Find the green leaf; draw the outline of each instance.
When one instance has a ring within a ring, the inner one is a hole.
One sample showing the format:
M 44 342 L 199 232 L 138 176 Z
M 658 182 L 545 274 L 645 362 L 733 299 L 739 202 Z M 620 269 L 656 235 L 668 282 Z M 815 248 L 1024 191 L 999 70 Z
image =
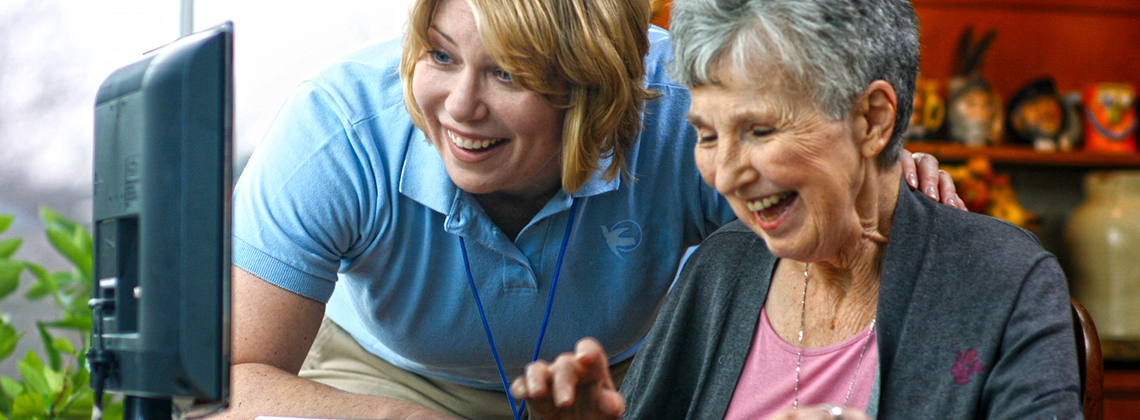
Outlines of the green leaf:
M 0 324 L 0 360 L 6 360 L 14 351 L 23 334 L 19 333 L 14 327 L 6 323 Z
M 93 247 L 91 235 L 82 225 L 64 218 L 47 207 L 41 207 L 41 217 L 46 226 L 46 234 L 51 244 L 66 258 L 73 263 L 86 278 L 92 277 Z
M 65 285 L 68 285 L 74 283 L 76 279 L 75 273 L 71 272 L 61 271 L 63 272 L 57 272 L 52 275 L 53 284 L 55 285 L 57 289 L 63 289 Z
M 20 363 L 25 363 L 38 370 L 43 368 L 43 364 L 40 358 L 33 351 L 29 350 L 26 354 L 24 358 Z
M 52 346 L 56 351 L 69 354 L 77 354 L 73 343 L 68 339 L 64 337 L 55 337 L 52 342 Z
M 124 416 L 124 404 L 121 402 L 111 402 L 112 397 L 108 394 L 104 400 L 104 420 L 122 420 Z
M 18 238 L 9 238 L 11 239 L 0 240 L 0 258 L 8 258 L 12 255 L 18 250 L 22 243 L 22 239 Z
M 14 216 L 6 214 L 0 214 L 0 233 L 5 232 L 9 227 L 14 219 Z
M 93 398 L 93 391 L 90 387 L 90 379 L 88 370 L 84 367 L 84 368 L 77 369 L 76 373 L 72 376 L 72 380 L 75 385 L 79 387 L 76 396 L 88 395 L 89 399 Z M 81 367 L 83 362 L 81 361 Z
M 72 229 L 76 224 L 60 215 L 58 213 L 46 206 L 41 206 L 40 211 L 41 219 L 48 228 L 68 230 Z
M 50 272 L 42 266 L 33 263 L 27 262 L 25 268 L 32 272 L 36 278 L 38 282 L 43 282 L 48 280 L 51 276 Z
M 61 414 L 61 418 L 69 420 L 90 420 L 93 407 L 93 392 L 85 392 L 83 393 L 78 393 L 72 396 L 72 400 L 68 402 L 65 409 Z
M 51 388 L 48 383 L 47 379 L 43 373 L 45 369 L 42 363 L 35 353 L 29 350 L 28 354 L 23 360 L 18 363 L 18 370 L 23 378 L 27 387 L 31 389 L 31 391 L 42 394 L 51 394 Z
M 68 290 L 70 286 L 76 284 L 77 277 L 73 273 L 65 272 L 59 272 L 54 275 L 55 284 L 59 290 Z
M 3 389 L 4 394 L 13 399 L 17 396 L 25 392 L 25 388 L 24 385 L 8 377 L 0 377 L 0 389 Z
M 37 272 L 36 276 L 37 280 L 24 296 L 30 300 L 37 300 L 47 296 L 51 296 L 55 299 L 57 304 L 61 303 L 58 295 L 59 291 L 56 281 L 56 275 L 48 274 L 41 276 Z M 35 273 L 34 269 L 31 270 Z
M 27 262 L 25 268 L 33 274 L 36 280 L 25 294 L 25 298 L 29 300 L 34 301 L 41 299 L 51 293 L 49 286 L 53 284 L 53 276 L 48 270 L 41 266 L 33 263 Z
M 60 413 L 58 419 L 63 420 L 90 420 L 92 416 L 92 409 L 91 405 L 86 407 L 68 407 L 64 412 Z M 109 418 L 104 414 L 104 420 Z
M 36 301 L 41 299 L 51 294 L 51 290 L 42 282 L 38 282 L 32 285 L 25 293 L 25 298 L 31 301 Z
M 46 405 L 46 401 L 44 395 L 33 392 L 25 392 L 14 399 L 11 415 L 12 419 L 26 419 L 46 417 L 47 412 Z
M 52 370 L 58 371 L 62 369 L 62 359 L 59 351 L 52 347 L 53 337 L 48 331 L 44 322 L 36 321 L 37 329 L 49 360 L 49 364 Z
M 85 332 L 89 331 L 92 327 L 92 321 L 89 314 L 85 317 L 68 318 L 45 323 L 46 326 L 57 328 L 62 328 L 72 330 L 77 330 Z
M 43 373 L 50 391 L 49 395 L 55 396 L 60 394 L 64 391 L 65 377 L 61 372 L 50 369 L 43 369 Z
M 72 231 L 60 229 L 55 229 L 49 228 L 46 232 L 49 242 L 57 251 L 75 265 L 78 266 L 84 262 L 85 258 L 82 250 L 72 241 Z
M 84 227 L 79 226 L 76 230 L 75 240 L 77 244 L 87 257 L 88 265 L 85 270 L 89 273 L 92 271 L 90 264 L 93 260 L 94 250 L 93 238 L 89 230 Z
M 26 264 L 20 261 L 8 260 L 0 260 L 0 299 L 3 299 L 15 291 L 18 288 L 20 275 Z

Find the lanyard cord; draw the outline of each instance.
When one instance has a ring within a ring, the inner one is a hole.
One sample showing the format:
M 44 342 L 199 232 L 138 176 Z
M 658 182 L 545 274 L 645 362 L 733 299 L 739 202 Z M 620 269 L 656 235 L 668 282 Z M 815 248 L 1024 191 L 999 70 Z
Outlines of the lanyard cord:
M 515 420 L 521 420 L 521 414 L 525 409 L 525 400 L 517 406 L 509 388 L 509 384 L 490 329 L 472 274 L 464 240 L 461 235 L 459 238 L 468 279 L 488 340 L 494 358 Z M 572 199 L 567 226 L 561 245 L 552 281 L 551 288 L 543 320 L 532 361 L 537 361 L 550 316 L 555 293 L 565 253 L 575 217 L 577 202 Z

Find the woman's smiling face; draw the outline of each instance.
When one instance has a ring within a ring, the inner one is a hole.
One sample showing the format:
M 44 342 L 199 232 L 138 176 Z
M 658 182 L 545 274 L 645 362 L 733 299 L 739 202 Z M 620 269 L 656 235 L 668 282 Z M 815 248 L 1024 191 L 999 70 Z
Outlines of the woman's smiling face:
M 694 86 L 689 117 L 699 136 L 694 156 L 703 179 L 728 199 L 738 218 L 764 239 L 772 252 L 777 256 L 809 261 L 834 257 L 842 245 L 858 239 L 862 230 L 855 206 L 859 192 L 861 156 L 849 121 L 829 119 L 814 107 L 810 100 L 770 78 L 760 87 L 728 66 L 721 66 L 718 72 L 720 84 Z
M 564 112 L 552 105 L 538 94 L 513 84 L 510 75 L 497 64 L 484 45 L 469 4 L 463 0 L 440 0 L 436 6 L 428 33 L 431 50 L 424 52 L 416 63 L 412 85 L 414 97 L 423 115 L 426 134 L 441 155 L 450 177 L 457 186 L 471 193 L 482 194 L 498 192 L 524 196 L 543 194 L 561 185 L 561 137 Z

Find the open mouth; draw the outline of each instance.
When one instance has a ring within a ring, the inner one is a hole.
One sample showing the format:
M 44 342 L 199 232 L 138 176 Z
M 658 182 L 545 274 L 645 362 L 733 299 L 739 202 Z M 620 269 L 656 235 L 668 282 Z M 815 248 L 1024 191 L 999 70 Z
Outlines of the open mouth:
M 505 142 L 506 138 L 489 139 L 471 138 L 460 135 L 450 130 L 445 130 L 448 139 L 457 147 L 467 150 L 476 151 L 489 148 Z
M 795 192 L 789 191 L 770 195 L 756 200 L 751 200 L 746 203 L 748 209 L 753 212 L 758 214 L 761 219 L 768 222 L 774 221 L 788 209 L 798 196 Z

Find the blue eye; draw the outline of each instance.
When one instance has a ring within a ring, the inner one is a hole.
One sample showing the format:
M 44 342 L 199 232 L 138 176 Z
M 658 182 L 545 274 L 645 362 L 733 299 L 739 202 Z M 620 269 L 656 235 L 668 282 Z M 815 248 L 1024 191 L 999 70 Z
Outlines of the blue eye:
M 451 59 L 449 55 L 441 51 L 435 50 L 431 50 L 427 52 L 432 58 L 436 62 L 440 64 L 446 64 L 450 63 Z
M 494 70 L 495 77 L 504 82 L 512 82 L 512 77 L 510 73 L 505 71 L 501 69 Z

